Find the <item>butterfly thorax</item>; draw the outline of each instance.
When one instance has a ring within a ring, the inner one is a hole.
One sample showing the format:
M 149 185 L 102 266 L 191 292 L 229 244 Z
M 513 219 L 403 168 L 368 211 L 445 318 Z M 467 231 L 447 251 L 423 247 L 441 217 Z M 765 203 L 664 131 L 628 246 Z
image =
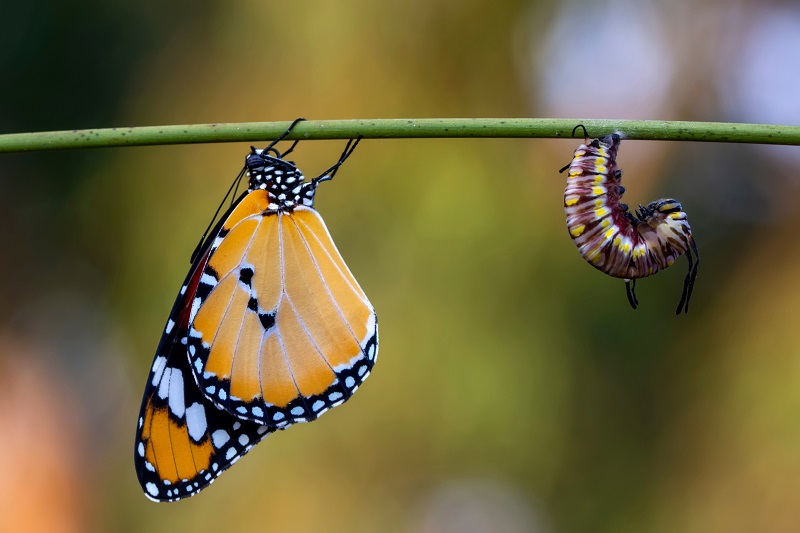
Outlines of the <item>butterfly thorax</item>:
M 269 196 L 269 209 L 280 212 L 291 211 L 299 205 L 313 207 L 316 184 L 313 180 L 306 183 L 303 175 L 293 162 L 265 154 L 260 150 L 255 150 L 246 157 L 247 176 L 249 181 L 249 190 L 265 190 Z

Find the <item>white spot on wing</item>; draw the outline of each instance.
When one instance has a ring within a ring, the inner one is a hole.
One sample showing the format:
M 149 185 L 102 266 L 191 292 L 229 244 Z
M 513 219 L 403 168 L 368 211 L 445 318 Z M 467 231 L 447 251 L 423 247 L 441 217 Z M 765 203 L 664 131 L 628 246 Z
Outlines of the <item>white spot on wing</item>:
M 167 398 L 169 393 L 169 383 L 173 368 L 170 367 L 163 370 L 159 385 L 158 392 L 158 397 L 163 400 Z
M 165 330 L 166 334 L 169 334 L 172 330 L 175 324 L 175 322 L 171 319 L 169 319 Z
M 185 411 L 184 388 L 184 381 L 182 373 L 177 369 L 172 368 L 171 377 L 169 381 L 169 407 L 173 414 L 179 418 L 183 418 Z
M 192 306 L 190 316 L 190 323 L 192 323 L 199 309 L 201 303 L 200 298 L 195 297 L 192 302 Z M 195 333 L 194 332 L 194 328 L 192 328 L 192 330 L 191 334 Z
M 220 429 L 213 432 L 211 436 L 213 444 L 215 448 L 220 448 L 226 444 L 230 439 L 230 435 L 224 430 Z
M 154 497 L 158 496 L 159 492 L 157 487 L 154 483 L 150 482 L 148 482 L 145 487 L 147 491 L 150 495 Z
M 201 275 L 200 282 L 202 284 L 208 285 L 212 287 L 213 287 L 217 284 L 217 280 L 212 276 L 208 274 L 204 273 Z
M 165 357 L 161 356 L 157 356 L 154 362 L 152 369 L 154 373 L 152 383 L 154 386 L 159 383 L 167 361 Z
M 186 409 L 186 420 L 188 432 L 191 438 L 195 441 L 200 441 L 205 434 L 207 427 L 206 417 L 204 407 L 199 403 L 193 403 L 190 407 Z

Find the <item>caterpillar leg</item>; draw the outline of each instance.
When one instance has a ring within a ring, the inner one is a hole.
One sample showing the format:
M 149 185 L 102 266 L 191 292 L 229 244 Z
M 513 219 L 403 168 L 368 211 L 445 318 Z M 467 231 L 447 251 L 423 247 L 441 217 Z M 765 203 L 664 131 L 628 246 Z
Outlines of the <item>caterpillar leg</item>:
M 588 133 L 584 125 L 582 124 L 578 124 L 573 128 L 572 133 L 572 137 L 574 137 L 576 132 L 578 128 L 582 128 L 584 133 L 584 138 L 588 140 Z
M 689 304 L 695 280 L 697 276 L 699 261 L 699 254 L 693 236 L 690 239 L 690 247 L 687 251 L 686 255 L 689 262 L 689 269 L 685 278 L 682 294 L 679 304 L 676 310 L 676 314 L 680 314 L 682 312 L 688 312 Z M 692 253 L 694 253 L 694 258 L 693 260 Z
M 630 304 L 634 310 L 637 309 L 638 304 L 638 300 L 635 294 L 635 285 L 636 281 L 635 279 L 631 280 L 625 280 L 627 297 Z

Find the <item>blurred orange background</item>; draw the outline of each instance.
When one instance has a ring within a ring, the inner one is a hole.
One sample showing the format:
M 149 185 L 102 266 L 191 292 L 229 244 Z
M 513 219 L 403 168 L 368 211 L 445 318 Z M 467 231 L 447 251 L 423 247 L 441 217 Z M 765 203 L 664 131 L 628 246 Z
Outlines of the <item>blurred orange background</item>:
M 800 217 L 800 147 L 625 141 L 619 156 L 630 205 L 676 196 L 687 210 L 703 259 L 689 315 L 675 317 L 686 261 L 638 285 L 639 311 L 629 309 L 622 281 L 606 277 L 581 260 L 564 226 L 562 166 L 569 161 L 578 140 L 365 140 L 332 182 L 321 186 L 316 203 L 345 259 L 379 313 L 381 340 L 379 364 L 353 401 L 315 421 L 272 435 L 207 490 L 184 502 L 156 505 L 143 496 L 132 465 L 134 434 L 140 397 L 157 342 L 197 241 L 250 147 L 247 143 L 9 154 L 0 156 L 0 220 L 4 226 L 0 273 L 0 480 L 0 531 L 539 531 L 544 532 L 799 531 L 800 525 L 800 334 L 794 313 L 800 304 L 800 250 L 795 233 Z M 791 2 L 699 1 L 444 1 L 164 2 L 37 1 L 6 4 L 0 26 L 0 127 L 3 133 L 114 126 L 307 119 L 427 117 L 569 117 L 800 123 L 800 7 Z M 294 158 L 307 175 L 316 175 L 339 157 L 343 141 L 301 142 Z

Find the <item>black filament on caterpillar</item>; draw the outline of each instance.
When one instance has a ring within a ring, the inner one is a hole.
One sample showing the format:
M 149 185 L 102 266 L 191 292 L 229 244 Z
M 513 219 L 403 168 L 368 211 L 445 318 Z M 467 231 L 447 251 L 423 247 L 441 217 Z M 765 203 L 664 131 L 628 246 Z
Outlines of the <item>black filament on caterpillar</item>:
M 699 255 L 686 214 L 676 199 L 661 199 L 639 207 L 634 214 L 630 212 L 628 206 L 620 201 L 625 189 L 621 184 L 622 171 L 617 168 L 616 158 L 622 137 L 616 133 L 589 141 L 585 126 L 580 124 L 573 129 L 573 136 L 578 128 L 584 129 L 585 141 L 577 149 L 570 164 L 558 172 L 568 171 L 564 202 L 568 230 L 582 257 L 594 267 L 611 276 L 625 280 L 627 297 L 634 310 L 638 305 L 635 289 L 635 280 L 649 276 L 672 265 L 677 258 L 686 253 L 689 263 L 689 269 L 684 281 L 682 295 L 675 314 L 687 312 L 699 264 Z

